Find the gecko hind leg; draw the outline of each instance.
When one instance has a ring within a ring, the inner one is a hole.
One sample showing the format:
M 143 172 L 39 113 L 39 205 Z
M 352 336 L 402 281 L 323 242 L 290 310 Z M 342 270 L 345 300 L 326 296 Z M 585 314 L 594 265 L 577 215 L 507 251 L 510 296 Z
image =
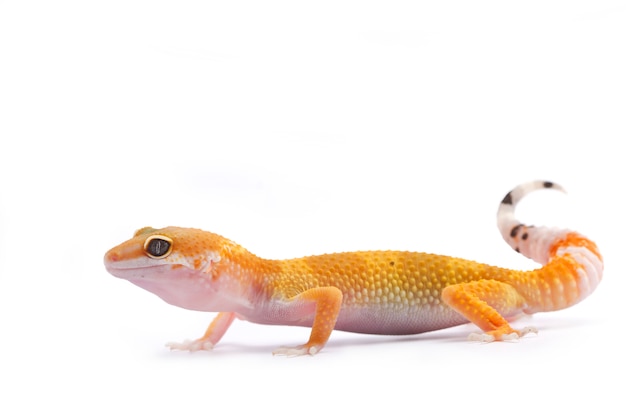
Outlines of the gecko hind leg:
M 469 340 L 485 342 L 515 340 L 529 333 L 538 333 L 534 327 L 527 327 L 521 330 L 513 329 L 507 320 L 503 317 L 502 313 L 508 316 L 516 316 L 523 312 L 526 302 L 513 286 L 496 280 L 486 279 L 448 286 L 442 291 L 442 298 L 445 303 L 483 330 L 485 333 L 473 333 L 469 335 Z

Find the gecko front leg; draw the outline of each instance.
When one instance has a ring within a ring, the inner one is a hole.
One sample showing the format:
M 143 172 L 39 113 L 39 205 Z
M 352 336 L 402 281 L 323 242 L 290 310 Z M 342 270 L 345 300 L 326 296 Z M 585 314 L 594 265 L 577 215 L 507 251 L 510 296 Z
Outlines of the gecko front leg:
M 195 340 L 186 340 L 182 343 L 172 342 L 165 344 L 172 350 L 186 350 L 192 352 L 202 350 L 210 351 L 217 344 L 232 323 L 236 316 L 236 314 L 231 312 L 220 312 L 213 320 L 202 337 Z
M 298 356 L 307 354 L 314 355 L 322 349 L 328 340 L 337 320 L 341 307 L 343 296 L 341 291 L 335 287 L 320 287 L 307 290 L 289 299 L 288 303 L 292 305 L 297 309 L 304 311 L 313 303 L 315 304 L 315 313 L 310 337 L 307 343 L 296 347 L 283 347 L 276 349 L 272 354 L 277 355 Z

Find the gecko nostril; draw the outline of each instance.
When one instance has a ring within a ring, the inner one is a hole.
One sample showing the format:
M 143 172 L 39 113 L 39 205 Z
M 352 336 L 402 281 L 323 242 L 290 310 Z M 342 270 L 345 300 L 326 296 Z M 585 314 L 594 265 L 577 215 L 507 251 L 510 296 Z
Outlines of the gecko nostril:
M 119 254 L 115 251 L 110 251 L 106 253 L 105 257 L 105 261 L 108 262 L 115 262 L 119 260 L 120 259 Z

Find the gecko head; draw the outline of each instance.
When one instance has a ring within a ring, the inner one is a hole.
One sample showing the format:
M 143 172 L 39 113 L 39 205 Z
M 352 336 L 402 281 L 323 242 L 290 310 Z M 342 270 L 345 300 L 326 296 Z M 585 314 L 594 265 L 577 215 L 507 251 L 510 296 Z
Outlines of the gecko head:
M 105 254 L 104 263 L 107 270 L 114 276 L 127 279 L 150 279 L 151 276 L 166 273 L 179 272 L 189 274 L 205 274 L 210 273 L 215 264 L 219 262 L 221 258 L 220 252 L 225 239 L 218 235 L 196 229 L 169 227 L 161 229 L 155 229 L 151 227 L 144 227 L 137 231 L 132 238 L 111 249 Z
M 235 244 L 218 235 L 196 229 L 173 227 L 158 229 L 144 227 L 136 232 L 132 238 L 109 250 L 104 257 L 104 263 L 108 272 L 117 277 L 122 278 L 158 296 L 170 304 L 189 309 L 203 311 L 219 311 L 233 307 L 222 300 L 229 300 L 230 293 L 237 294 L 241 290 L 239 284 L 234 285 L 232 280 L 220 280 L 220 263 Z

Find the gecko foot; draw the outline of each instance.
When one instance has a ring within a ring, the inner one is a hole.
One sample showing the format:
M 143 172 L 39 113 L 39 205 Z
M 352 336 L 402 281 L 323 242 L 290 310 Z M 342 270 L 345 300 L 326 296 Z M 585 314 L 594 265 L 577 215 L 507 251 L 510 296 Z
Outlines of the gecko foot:
M 193 352 L 203 350 L 208 351 L 212 350 L 214 346 L 211 342 L 200 339 L 195 340 L 186 340 L 182 343 L 172 342 L 166 344 L 166 347 L 168 347 L 172 350 L 177 350 Z
M 533 333 L 537 334 L 538 330 L 533 327 L 526 327 L 521 330 L 514 330 L 510 329 L 504 330 L 496 330 L 488 332 L 482 333 L 472 333 L 468 336 L 468 340 L 472 341 L 476 341 L 485 343 L 489 343 L 495 341 L 502 341 L 517 340 L 522 337 L 529 333 Z
M 273 351 L 273 355 L 295 356 L 310 355 L 314 355 L 320 351 L 322 347 L 315 345 L 311 346 L 305 345 L 294 347 L 281 347 Z
M 486 333 L 479 333 L 473 332 L 475 333 L 471 333 L 467 336 L 469 341 L 474 341 L 488 343 L 492 342 L 496 339 L 495 338 L 494 336 Z

